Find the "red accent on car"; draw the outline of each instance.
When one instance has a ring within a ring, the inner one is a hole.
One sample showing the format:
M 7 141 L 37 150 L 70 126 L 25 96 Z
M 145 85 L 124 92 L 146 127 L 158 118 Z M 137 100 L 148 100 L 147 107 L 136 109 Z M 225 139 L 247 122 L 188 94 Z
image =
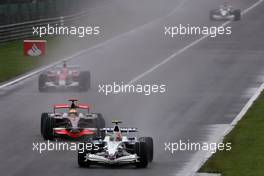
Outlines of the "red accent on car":
M 72 138 L 77 138 L 87 135 L 95 135 L 96 133 L 92 130 L 88 129 L 84 129 L 79 132 L 75 133 L 74 132 L 72 133 L 65 129 L 54 129 L 54 133 L 61 135 L 66 135 Z
M 87 104 L 80 104 L 76 106 L 79 108 L 82 109 L 89 109 L 91 107 Z
M 55 104 L 54 107 L 55 109 L 66 108 L 70 108 L 70 105 L 66 104 Z

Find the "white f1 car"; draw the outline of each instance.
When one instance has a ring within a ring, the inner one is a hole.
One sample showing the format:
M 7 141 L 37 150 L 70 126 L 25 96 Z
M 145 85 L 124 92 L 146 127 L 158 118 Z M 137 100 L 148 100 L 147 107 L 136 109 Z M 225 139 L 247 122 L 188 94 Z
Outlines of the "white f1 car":
M 210 11 L 210 19 L 213 20 L 232 20 L 237 21 L 241 19 L 241 11 L 239 9 L 235 9 L 231 6 L 227 4 L 223 4 L 225 5 L 221 5 L 220 8 L 216 9 Z
M 87 91 L 90 87 L 90 72 L 88 71 L 81 71 L 79 70 L 79 66 L 68 66 L 65 60 L 62 65 L 63 66 L 57 66 L 39 75 L 39 91 L 42 92 L 50 90 L 66 90 L 73 89 L 81 91 Z
M 78 163 L 80 167 L 88 167 L 91 165 L 121 165 L 132 164 L 139 168 L 146 168 L 149 162 L 152 162 L 153 158 L 153 139 L 150 137 L 142 137 L 138 139 L 135 137 L 129 137 L 131 132 L 137 132 L 137 128 L 120 128 L 118 124 L 122 121 L 112 121 L 115 125 L 114 128 L 105 128 L 101 129 L 106 133 L 104 139 L 99 138 L 89 141 L 94 147 L 90 150 L 78 150 Z

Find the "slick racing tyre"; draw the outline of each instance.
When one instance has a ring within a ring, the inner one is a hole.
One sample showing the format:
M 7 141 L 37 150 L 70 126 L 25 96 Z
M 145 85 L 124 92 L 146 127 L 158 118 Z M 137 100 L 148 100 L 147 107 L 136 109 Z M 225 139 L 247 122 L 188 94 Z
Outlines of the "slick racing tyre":
M 144 142 L 136 142 L 135 145 L 135 152 L 139 158 L 138 160 L 140 161 L 135 163 L 135 164 L 137 168 L 146 168 L 148 165 L 148 157 L 147 144 Z
M 47 81 L 47 75 L 43 74 L 40 74 L 38 81 L 40 81 L 38 83 L 39 91 L 42 92 L 47 91 L 47 87 L 46 89 L 45 84 Z
M 100 113 L 98 113 L 97 116 L 96 123 L 96 127 L 98 131 L 97 135 L 98 133 L 98 137 L 99 136 L 103 138 L 105 137 L 105 132 L 102 132 L 101 129 L 104 128 L 105 128 L 105 119 L 104 119 L 102 114 Z
M 234 21 L 239 21 L 241 18 L 241 12 L 238 8 L 238 10 L 235 10 L 234 13 Z
M 91 85 L 91 76 L 89 71 L 82 71 L 81 73 L 80 71 L 79 80 L 79 87 L 80 85 L 79 90 L 82 91 L 88 91 L 90 89 Z
M 41 126 L 40 124 L 41 131 L 41 135 L 43 135 L 44 123 L 44 122 L 48 117 L 49 119 L 48 113 L 42 113 L 41 118 Z
M 43 123 L 43 135 L 42 133 L 44 140 L 52 140 L 54 139 L 53 130 L 54 126 L 55 128 L 55 119 L 54 119 L 50 117 L 46 118 L 44 118 Z
M 78 163 L 79 167 L 84 168 L 86 168 L 90 166 L 90 161 L 85 159 L 86 154 L 87 154 L 90 152 L 86 150 L 83 151 L 79 149 L 78 152 Z
M 148 161 L 151 162 L 153 161 L 153 151 L 154 153 L 153 146 L 153 139 L 150 137 L 143 137 L 139 138 L 140 143 L 141 142 L 145 142 L 147 146 L 147 150 L 149 151 L 147 151 L 148 155 Z
M 102 133 L 101 128 L 105 128 L 105 121 L 102 115 L 103 114 L 97 113 L 92 115 L 96 115 L 96 118 L 88 119 L 81 119 L 79 122 L 79 126 L 83 128 L 92 128 L 96 129 L 95 134 L 91 136 L 91 135 L 84 136 L 81 140 L 83 141 L 87 141 L 88 140 L 92 137 L 99 137 L 104 138 L 105 136 L 105 132 L 103 132 Z

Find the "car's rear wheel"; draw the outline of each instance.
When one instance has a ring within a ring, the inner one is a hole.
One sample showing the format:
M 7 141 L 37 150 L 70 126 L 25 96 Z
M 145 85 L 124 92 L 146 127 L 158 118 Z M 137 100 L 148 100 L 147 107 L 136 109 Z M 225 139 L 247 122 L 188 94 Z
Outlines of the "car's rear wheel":
M 241 18 L 241 11 L 238 9 L 234 11 L 234 21 L 239 21 Z
M 135 152 L 139 158 L 138 160 L 140 161 L 135 163 L 135 164 L 137 168 L 146 168 L 148 165 L 148 160 L 147 145 L 145 142 L 136 142 L 135 145 Z
M 47 75 L 44 74 L 40 74 L 38 81 L 39 81 L 38 84 L 40 93 L 41 92 L 47 91 L 47 87 L 46 89 L 45 84 L 47 81 Z
M 101 131 L 101 128 L 105 128 L 105 119 L 104 119 L 102 114 L 100 113 L 97 114 L 96 122 L 96 126 L 97 130 L 98 130 L 97 135 L 103 138 L 105 137 L 105 132 Z
M 93 136 L 89 135 L 85 136 L 81 139 L 79 140 L 85 141 L 89 140 L 92 137 L 99 137 L 104 138 L 105 134 L 105 133 L 101 131 L 101 128 L 105 128 L 105 121 L 102 114 L 98 113 L 97 114 L 93 114 L 97 116 L 96 118 L 88 119 L 81 119 L 79 122 L 79 127 L 84 128 L 94 128 L 96 134 L 92 135 Z
M 81 73 L 80 71 L 79 80 L 79 87 L 80 85 L 79 90 L 82 91 L 86 91 L 90 89 L 91 85 L 91 76 L 89 71 L 82 71 Z

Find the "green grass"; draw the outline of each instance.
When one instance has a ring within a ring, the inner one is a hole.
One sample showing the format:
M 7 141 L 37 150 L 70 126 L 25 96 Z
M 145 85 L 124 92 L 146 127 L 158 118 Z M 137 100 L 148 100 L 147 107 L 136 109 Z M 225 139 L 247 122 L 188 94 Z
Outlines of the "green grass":
M 43 65 L 48 64 L 59 59 L 60 58 L 64 56 L 60 55 L 57 55 L 56 49 L 56 45 L 57 41 L 55 37 L 53 38 L 45 38 L 47 41 L 47 56 L 34 57 L 24 56 L 23 53 L 23 40 L 9 42 L 3 45 L 0 45 L 0 82 L 6 81 L 37 68 Z
M 16 76 L 26 72 L 40 65 L 40 59 L 39 57 L 33 58 L 35 57 L 27 57 L 23 56 L 23 41 L 14 41 L 16 42 L 11 42 L 7 44 L 0 47 L 0 82 L 5 81 Z
M 210 158 L 200 170 L 199 172 L 214 173 L 222 173 L 223 176 L 264 176 L 264 93 L 259 97 L 243 118 L 232 131 L 232 132 L 225 137 L 224 142 L 232 142 L 232 151 L 219 151 Z

